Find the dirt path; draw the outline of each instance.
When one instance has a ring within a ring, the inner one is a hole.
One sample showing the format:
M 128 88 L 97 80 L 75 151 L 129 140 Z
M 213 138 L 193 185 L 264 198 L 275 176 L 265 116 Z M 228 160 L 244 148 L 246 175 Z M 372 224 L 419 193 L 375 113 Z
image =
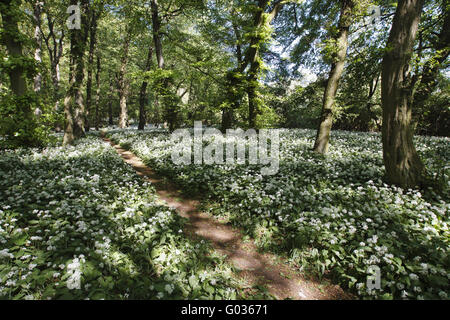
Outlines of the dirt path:
M 184 198 L 181 193 L 174 185 L 158 175 L 144 164 L 137 156 L 115 144 L 111 140 L 104 138 L 106 142 L 110 143 L 128 164 L 134 168 L 138 174 L 152 183 L 157 191 L 157 195 L 182 216 L 189 219 L 185 232 L 192 237 L 199 237 L 209 240 L 214 248 L 220 253 L 227 256 L 227 260 L 240 270 L 239 274 L 250 286 L 259 285 L 267 288 L 269 293 L 273 295 L 278 299 L 308 300 L 337 299 L 347 299 L 351 298 L 338 286 L 326 285 L 306 279 L 298 272 L 289 266 L 276 255 L 258 253 L 256 246 L 253 241 L 243 241 L 241 233 L 231 227 L 220 222 L 213 217 L 197 210 L 199 202 L 195 200 Z

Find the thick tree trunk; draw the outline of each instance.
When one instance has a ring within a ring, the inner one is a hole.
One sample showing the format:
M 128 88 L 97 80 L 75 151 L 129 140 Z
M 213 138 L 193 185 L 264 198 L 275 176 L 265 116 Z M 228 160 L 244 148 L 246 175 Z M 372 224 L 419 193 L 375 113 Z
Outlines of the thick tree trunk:
M 63 142 L 64 145 L 71 144 L 77 139 L 85 135 L 84 121 L 85 119 L 85 110 L 82 92 L 82 87 L 84 76 L 84 63 L 83 59 L 85 50 L 87 34 L 86 22 L 86 15 L 88 11 L 89 0 L 81 0 L 81 30 L 70 30 L 71 45 L 70 52 L 70 58 L 69 87 L 64 102 L 64 107 L 66 118 L 65 132 Z M 74 0 L 70 0 L 72 5 L 76 5 L 78 1 Z
M 259 58 L 259 54 L 261 43 L 261 41 L 258 36 L 256 37 L 253 36 L 250 41 L 250 46 L 245 57 L 246 63 L 241 64 L 241 72 L 245 69 L 247 64 L 250 64 L 250 68 L 248 73 L 246 90 L 249 102 L 249 110 L 248 124 L 249 128 L 256 128 L 256 116 L 259 111 L 258 94 L 258 78 L 261 69 L 262 63 Z M 258 0 L 258 8 L 254 15 L 254 26 L 258 31 L 265 24 L 270 24 L 274 16 L 271 17 L 270 21 L 266 21 L 264 14 L 269 2 L 266 0 Z
M 20 1 L 4 0 L 0 7 L 4 32 L 2 36 L 2 42 L 7 49 L 8 53 L 10 59 L 19 59 L 23 57 L 22 41 L 20 39 L 20 34 L 18 24 L 19 23 L 17 15 L 14 11 L 17 10 L 20 5 Z M 21 96 L 25 94 L 27 90 L 25 75 L 23 66 L 19 63 L 14 63 L 8 70 L 8 75 L 10 79 L 10 84 L 13 94 L 17 96 Z M 26 109 L 30 109 L 29 106 L 22 106 Z M 28 114 L 31 110 L 26 110 Z
M 234 21 L 232 23 L 235 37 L 236 39 L 236 49 L 237 69 L 233 71 L 228 74 L 227 82 L 227 89 L 226 106 L 222 110 L 221 132 L 226 133 L 226 129 L 231 129 L 234 124 L 234 110 L 238 108 L 240 97 L 236 94 L 237 86 L 236 79 L 234 76 L 236 72 L 241 72 L 241 68 L 243 63 L 242 48 L 241 44 L 242 38 L 240 33 L 238 27 Z M 236 14 L 235 9 L 231 12 L 232 16 Z
M 336 40 L 337 49 L 336 52 L 336 62 L 333 62 L 331 68 L 326 88 L 325 89 L 322 108 L 321 119 L 317 133 L 313 151 L 323 154 L 327 153 L 329 148 L 329 139 L 332 126 L 335 101 L 335 99 L 339 83 L 344 70 L 345 63 L 348 45 L 348 36 L 349 30 L 352 20 L 352 11 L 354 4 L 352 0 L 343 0 L 341 2 L 342 6 L 338 26 L 338 34 Z
M 423 183 L 426 175 L 424 166 L 416 151 L 413 142 L 413 131 L 411 125 L 411 108 L 413 89 L 413 83 L 410 73 L 410 63 L 423 5 L 423 0 L 400 0 L 394 17 L 393 24 L 387 44 L 387 48 L 382 65 L 382 93 L 383 121 L 382 134 L 384 163 L 388 182 L 404 187 L 413 187 Z
M 144 130 L 146 123 L 146 113 L 145 108 L 147 100 L 146 94 L 147 90 L 148 83 L 145 79 L 142 83 L 140 90 L 139 101 L 140 106 L 139 111 L 139 122 L 138 129 L 140 130 Z M 149 49 L 146 62 L 145 69 L 146 72 L 150 71 L 153 52 L 153 47 L 151 46 L 150 45 Z
M 126 73 L 128 61 L 128 56 L 129 46 L 131 39 L 131 29 L 127 29 L 124 42 L 120 68 L 118 80 L 118 87 L 120 110 L 119 123 L 119 127 L 123 129 L 128 126 L 128 110 L 127 105 L 128 89 L 128 83 L 126 77 Z

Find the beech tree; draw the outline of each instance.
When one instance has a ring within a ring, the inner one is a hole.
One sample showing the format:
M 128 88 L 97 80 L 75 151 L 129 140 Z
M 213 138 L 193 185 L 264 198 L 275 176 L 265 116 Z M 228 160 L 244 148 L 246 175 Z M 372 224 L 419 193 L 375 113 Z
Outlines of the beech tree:
M 424 0 L 399 0 L 392 27 L 386 47 L 386 51 L 382 64 L 382 93 L 381 97 L 383 110 L 382 140 L 383 144 L 383 157 L 386 170 L 386 177 L 389 182 L 404 187 L 412 187 L 423 184 L 426 179 L 426 170 L 415 148 L 413 141 L 413 130 L 411 124 L 411 120 L 414 84 L 415 84 L 414 76 L 411 72 L 411 59 L 419 25 Z
M 63 144 L 72 144 L 76 138 L 77 139 L 85 135 L 85 108 L 82 88 L 84 76 L 84 56 L 88 31 L 88 21 L 87 16 L 89 12 L 89 0 L 80 0 L 80 10 L 81 20 L 80 29 L 73 28 L 69 30 L 70 38 L 70 62 L 69 83 L 69 87 L 66 93 L 64 102 L 65 118 L 66 116 L 65 130 Z M 71 0 L 70 5 L 78 5 L 78 0 Z
M 332 63 L 324 95 L 323 102 L 321 119 L 313 150 L 323 154 L 328 152 L 330 135 L 333 119 L 333 112 L 338 85 L 344 70 L 348 46 L 349 29 L 353 19 L 353 10 L 355 6 L 355 1 L 349 0 L 341 0 L 340 3 L 341 7 L 339 20 L 336 34 L 332 40 L 333 51 L 331 55 Z
M 6 48 L 7 52 L 7 56 L 0 55 L 1 61 L 0 65 L 1 71 L 5 70 L 8 76 L 9 80 L 10 95 L 1 102 L 2 105 L 0 133 L 7 136 L 12 141 L 14 146 L 17 143 L 21 145 L 32 146 L 38 144 L 35 134 L 36 124 L 32 113 L 33 105 L 37 106 L 36 100 L 28 89 L 27 78 L 33 79 L 36 63 L 34 58 L 24 55 L 24 44 L 28 40 L 26 36 L 20 32 L 19 26 L 23 13 L 20 9 L 21 0 L 5 0 L 0 3 L 0 13 L 2 21 L 0 32 L 0 44 Z

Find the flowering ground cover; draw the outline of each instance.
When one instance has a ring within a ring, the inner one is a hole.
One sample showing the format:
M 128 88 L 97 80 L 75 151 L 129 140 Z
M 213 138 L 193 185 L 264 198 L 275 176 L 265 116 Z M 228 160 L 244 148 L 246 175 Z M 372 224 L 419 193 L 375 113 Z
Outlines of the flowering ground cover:
M 189 240 L 182 231 L 186 221 L 158 200 L 153 187 L 138 176 L 130 166 L 126 165 L 113 149 L 98 138 L 92 136 L 81 140 L 73 147 L 48 147 L 42 150 L 24 149 L 0 152 L 0 299 L 216 299 L 253 298 L 243 294 L 240 283 L 233 279 L 231 267 L 224 263 L 222 257 L 217 256 L 206 242 Z
M 450 260 L 448 255 L 450 242 L 449 222 L 449 178 L 450 142 L 449 138 L 416 137 L 416 146 L 432 175 L 444 185 L 444 191 L 438 193 L 431 189 L 423 190 L 406 190 L 385 184 L 383 180 L 384 169 L 382 157 L 380 134 L 340 132 L 333 132 L 331 151 L 326 158 L 309 151 L 316 132 L 309 130 L 281 130 L 280 169 L 275 176 L 262 176 L 259 165 L 174 165 L 170 154 L 178 147 L 168 134 L 159 132 L 139 132 L 130 130 L 109 133 L 109 137 L 125 148 L 129 148 L 155 170 L 170 177 L 178 183 L 186 193 L 201 195 L 211 213 L 217 216 L 228 218 L 230 223 L 243 229 L 249 237 L 253 237 L 260 248 L 288 256 L 292 264 L 308 274 L 325 275 L 362 298 L 409 299 L 448 299 L 450 292 Z M 371 289 L 367 287 L 369 271 L 374 266 L 380 270 L 381 281 L 380 288 Z

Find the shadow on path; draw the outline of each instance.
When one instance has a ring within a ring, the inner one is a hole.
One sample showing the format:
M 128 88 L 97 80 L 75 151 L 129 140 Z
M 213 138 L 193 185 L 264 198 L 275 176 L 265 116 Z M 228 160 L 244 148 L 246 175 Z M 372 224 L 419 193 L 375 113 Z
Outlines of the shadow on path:
M 288 265 L 275 255 L 267 253 L 258 253 L 257 248 L 253 241 L 243 241 L 241 233 L 231 227 L 220 222 L 216 219 L 198 210 L 199 201 L 183 197 L 181 191 L 177 189 L 175 185 L 158 175 L 144 164 L 141 160 L 131 152 L 124 149 L 107 138 L 102 139 L 111 144 L 122 158 L 135 169 L 138 174 L 152 183 L 157 191 L 157 195 L 166 202 L 168 206 L 174 209 L 183 217 L 189 219 L 185 232 L 192 237 L 209 240 L 216 251 L 226 256 L 228 261 L 232 263 L 240 272 L 239 276 L 247 281 L 252 286 L 259 286 L 266 287 L 269 293 L 279 299 L 308 300 L 341 299 L 351 299 L 350 295 L 346 294 L 338 285 L 325 285 L 315 281 L 305 279 L 298 271 Z

